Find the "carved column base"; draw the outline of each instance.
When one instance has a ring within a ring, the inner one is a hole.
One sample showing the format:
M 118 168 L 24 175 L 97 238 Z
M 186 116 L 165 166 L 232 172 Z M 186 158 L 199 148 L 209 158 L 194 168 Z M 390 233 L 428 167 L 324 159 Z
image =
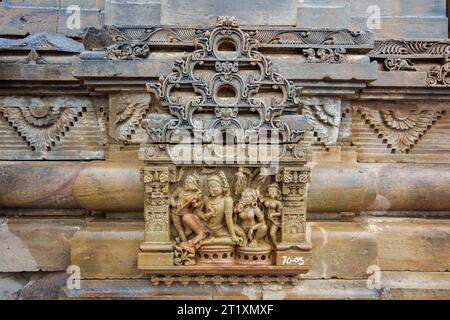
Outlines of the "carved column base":
M 197 255 L 197 264 L 233 264 L 235 260 L 235 250 L 233 246 L 221 245 L 204 245 L 198 250 Z
M 141 270 L 145 270 L 149 268 L 151 268 L 155 266 L 173 266 L 174 255 L 173 251 L 169 252 L 164 252 L 159 251 L 155 252 L 139 252 L 138 255 L 138 268 Z
M 268 245 L 267 247 L 249 248 L 248 247 L 244 248 L 238 248 L 236 255 L 236 263 L 243 265 L 273 265 L 273 252 L 271 246 Z

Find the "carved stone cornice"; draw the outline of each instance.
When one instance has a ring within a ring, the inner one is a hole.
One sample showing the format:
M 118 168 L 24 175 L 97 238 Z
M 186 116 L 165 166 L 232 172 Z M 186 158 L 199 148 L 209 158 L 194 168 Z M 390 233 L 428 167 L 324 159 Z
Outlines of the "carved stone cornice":
M 0 38 L 0 51 L 15 51 L 22 50 L 29 51 L 32 49 L 40 51 L 48 51 L 64 53 L 81 53 L 84 49 L 83 44 L 75 40 L 69 38 L 61 34 L 49 32 L 39 32 L 28 36 L 28 37 L 21 39 L 16 39 Z
M 214 28 L 208 27 L 180 26 L 106 26 L 102 29 L 88 29 L 83 41 L 87 49 L 110 47 L 110 50 L 116 50 L 120 47 L 127 50 L 143 45 L 158 47 L 170 46 L 193 47 L 197 45 L 196 40 L 206 36 Z M 241 30 L 247 34 L 250 38 L 262 48 L 281 48 L 304 49 L 312 48 L 317 49 L 325 48 L 332 49 L 336 49 L 343 48 L 360 52 L 366 52 L 373 48 L 373 34 L 368 31 L 328 30 L 308 30 L 296 28 L 260 27 L 241 26 Z
M 295 83 L 307 82 L 305 94 L 311 96 L 328 91 L 331 95 L 350 96 L 366 86 L 367 81 L 375 80 L 377 76 L 376 64 L 364 55 L 373 48 L 373 34 L 367 31 L 331 30 L 306 30 L 293 27 L 238 26 L 242 33 L 253 47 L 262 53 L 271 55 L 275 71 L 284 74 L 287 79 Z M 183 55 L 191 53 L 201 48 L 214 30 L 215 26 L 106 26 L 101 29 L 89 28 L 83 40 L 86 50 L 80 54 L 74 63 L 74 76 L 83 81 L 86 86 L 98 92 L 116 92 L 121 90 L 134 91 L 145 91 L 145 84 L 158 79 L 160 75 L 169 75 L 173 59 L 181 60 Z M 309 52 L 314 51 L 314 57 L 307 60 L 303 53 L 303 49 Z M 171 57 L 162 54 L 171 51 Z
M 449 87 L 450 82 L 446 79 L 449 66 L 447 58 L 450 52 L 450 41 L 433 41 L 425 40 L 381 40 L 375 41 L 375 48 L 367 54 L 369 57 L 377 62 L 381 67 L 378 76 L 378 80 L 369 84 L 367 88 L 363 88 L 362 99 L 372 99 L 378 96 L 385 98 L 392 95 L 392 99 L 448 99 L 448 93 L 445 89 Z M 387 71 L 380 71 L 383 69 Z
M 439 58 L 450 52 L 450 43 L 447 41 L 428 41 L 424 40 L 420 41 L 394 40 L 375 40 L 375 46 L 373 50 L 369 52 L 368 56 L 375 58 L 381 57 L 400 56 L 404 58 L 419 58 L 417 57 L 426 58 L 424 57 L 433 58 Z

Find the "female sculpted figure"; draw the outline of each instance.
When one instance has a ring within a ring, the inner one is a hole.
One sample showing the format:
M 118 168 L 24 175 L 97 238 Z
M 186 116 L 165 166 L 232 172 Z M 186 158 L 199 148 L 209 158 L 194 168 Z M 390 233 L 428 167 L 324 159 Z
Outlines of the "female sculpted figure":
M 226 245 L 239 244 L 243 240 L 236 235 L 233 223 L 233 200 L 229 195 L 229 187 L 227 179 L 224 173 L 222 171 L 207 178 L 207 185 L 209 196 L 206 202 L 206 212 L 200 215 L 205 222 L 208 235 L 208 238 L 202 241 L 202 244 L 222 244 Z
M 200 187 L 198 175 L 194 174 L 192 175 L 188 175 L 185 179 L 183 187 L 176 189 L 172 196 L 170 198 L 170 204 L 172 208 L 171 213 L 172 220 L 182 243 L 192 247 L 197 247 L 200 241 L 206 237 L 202 223 L 199 217 L 199 213 L 202 209 L 204 204 L 202 194 Z M 194 237 L 188 241 L 186 233 L 191 231 L 195 233 Z
M 275 246 L 278 243 L 277 238 L 277 232 L 281 225 L 281 214 L 282 202 L 280 201 L 281 195 L 281 191 L 277 183 L 272 183 L 268 188 L 268 197 L 264 201 L 264 205 L 267 210 L 267 216 L 270 223 L 269 235 L 272 242 Z
M 259 194 L 257 190 L 251 188 L 247 188 L 241 192 L 241 198 L 235 207 L 235 212 L 238 216 L 241 222 L 240 226 L 243 232 L 247 239 L 247 245 L 250 247 L 257 247 L 260 242 L 264 242 L 264 239 L 267 233 L 267 226 L 264 217 L 264 213 L 260 209 L 258 205 Z

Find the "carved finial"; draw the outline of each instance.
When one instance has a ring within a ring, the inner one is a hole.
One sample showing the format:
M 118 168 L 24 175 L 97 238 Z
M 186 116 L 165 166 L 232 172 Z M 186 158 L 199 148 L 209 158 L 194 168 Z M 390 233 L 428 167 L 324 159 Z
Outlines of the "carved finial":
M 218 16 L 216 22 L 216 26 L 219 27 L 237 28 L 239 27 L 239 23 L 237 18 L 233 16 Z

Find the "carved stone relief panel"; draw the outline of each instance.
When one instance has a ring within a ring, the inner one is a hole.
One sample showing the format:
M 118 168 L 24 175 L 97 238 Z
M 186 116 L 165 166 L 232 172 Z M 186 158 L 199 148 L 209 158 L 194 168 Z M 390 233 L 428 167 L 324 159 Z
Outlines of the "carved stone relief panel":
M 339 129 L 341 121 L 341 98 L 306 98 L 302 100 L 303 106 L 302 112 L 314 127 L 314 132 L 313 144 L 329 145 L 333 145 L 337 143 L 339 133 Z
M 352 142 L 358 147 L 358 159 L 370 161 L 387 161 L 400 158 L 404 161 L 425 161 L 448 162 L 448 157 L 450 153 L 450 146 L 447 142 L 445 129 L 449 122 L 444 102 L 435 102 L 431 105 L 425 101 L 410 101 L 400 104 L 396 102 L 367 102 L 363 105 L 355 105 L 353 116 L 353 135 Z
M 276 175 L 265 175 L 264 168 L 246 167 L 177 167 L 172 166 L 160 167 L 149 166 L 144 169 L 143 176 L 146 188 L 145 201 L 145 240 L 141 247 L 142 251 L 139 256 L 139 267 L 155 275 L 166 273 L 179 276 L 186 272 L 195 276 L 190 280 L 194 282 L 213 281 L 213 275 L 225 275 L 223 282 L 230 276 L 288 275 L 292 276 L 307 271 L 311 263 L 310 244 L 306 239 L 306 202 L 307 186 L 310 180 L 310 170 L 306 167 L 285 167 Z M 242 266 L 252 267 L 243 272 Z M 245 276 L 237 282 L 247 281 Z
M 16 96 L 0 97 L 0 129 L 2 133 L 2 138 L 0 142 L 0 160 L 12 160 L 71 159 L 103 159 L 103 153 L 102 132 L 97 119 L 96 111 L 90 98 L 74 97 L 70 96 L 58 97 Z
M 314 127 L 322 140 L 329 144 L 338 137 L 334 129 L 340 118 L 340 103 L 334 100 L 309 100 L 307 107 L 300 98 L 301 90 L 281 75 L 274 72 L 271 60 L 259 51 L 259 43 L 240 28 L 234 17 L 219 17 L 215 28 L 199 34 L 195 40 L 196 50 L 175 61 L 173 73 L 147 84 L 148 91 L 160 102 L 159 113 L 150 112 L 141 123 L 150 139 L 140 147 L 140 159 L 146 161 L 142 176 L 145 186 L 145 239 L 139 254 L 139 268 L 152 274 L 152 283 L 179 281 L 184 284 L 194 281 L 201 284 L 207 282 L 219 283 L 258 282 L 269 283 L 280 276 L 280 281 L 295 281 L 297 274 L 307 271 L 311 263 L 310 244 L 306 238 L 306 201 L 310 172 L 308 162 Z M 261 157 L 252 158 L 252 151 L 260 152 L 262 146 L 271 146 L 270 161 L 266 163 Z M 181 145 L 188 152 L 178 157 Z M 229 148 L 219 154 L 216 147 Z
M 153 110 L 150 104 L 150 95 L 145 93 L 118 93 L 109 95 L 109 136 L 116 142 L 127 144 L 136 144 L 145 143 L 147 138 L 145 131 L 140 124 L 143 119 Z

